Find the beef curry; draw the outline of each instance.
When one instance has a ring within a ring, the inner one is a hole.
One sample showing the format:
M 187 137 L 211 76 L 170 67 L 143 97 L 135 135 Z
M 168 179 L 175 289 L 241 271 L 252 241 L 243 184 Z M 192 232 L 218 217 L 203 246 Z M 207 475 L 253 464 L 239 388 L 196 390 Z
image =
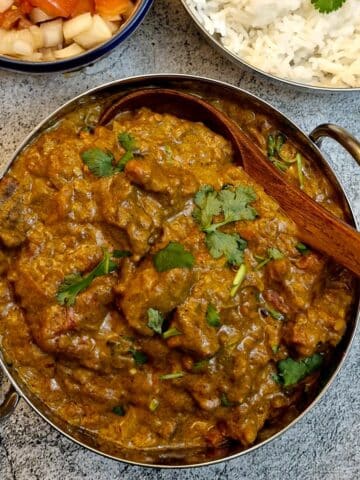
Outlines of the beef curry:
M 345 332 L 348 314 L 354 293 L 350 274 L 297 240 L 297 229 L 270 197 L 233 161 L 231 144 L 203 125 L 145 109 L 120 115 L 107 127 L 95 126 L 99 107 L 90 105 L 64 117 L 58 124 L 42 134 L 22 152 L 0 184 L 1 294 L 0 338 L 4 355 L 24 384 L 58 417 L 92 436 L 101 449 L 121 452 L 121 456 L 142 461 L 165 458 L 168 451 L 179 452 L 185 461 L 190 461 L 193 450 L 214 457 L 232 445 L 250 446 L 260 439 L 264 428 L 292 419 L 319 386 L 321 371 L 326 371 L 333 351 Z M 337 215 L 343 216 L 330 183 L 265 117 L 218 101 L 214 102 L 232 116 L 263 149 L 277 168 Z

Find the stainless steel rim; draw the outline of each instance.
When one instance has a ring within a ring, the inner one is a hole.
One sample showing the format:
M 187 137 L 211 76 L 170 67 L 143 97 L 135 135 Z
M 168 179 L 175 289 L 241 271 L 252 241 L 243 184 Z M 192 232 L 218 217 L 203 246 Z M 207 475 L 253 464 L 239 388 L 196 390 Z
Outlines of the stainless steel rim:
M 86 449 L 110 459 L 133 465 L 150 468 L 181 469 L 208 466 L 234 459 L 251 452 L 271 442 L 284 433 L 304 417 L 323 397 L 333 382 L 345 362 L 354 339 L 358 326 L 360 315 L 360 297 L 356 304 L 355 325 L 341 359 L 326 384 L 314 399 L 303 412 L 285 427 L 269 438 L 247 449 L 225 457 L 200 463 L 188 464 L 179 464 L 169 465 L 144 463 L 120 458 L 104 452 L 84 443 L 70 434 L 64 431 L 49 418 L 38 408 L 34 404 L 22 390 L 13 377 L 5 363 L 0 350 L 0 366 L 6 374 L 17 393 L 27 402 L 32 409 L 61 434 Z M 68 101 L 48 116 L 28 135 L 12 156 L 0 171 L 0 178 L 4 175 L 9 167 L 23 149 L 37 134 L 44 125 L 63 110 L 80 100 L 86 97 L 105 91 L 111 87 L 133 87 L 142 82 L 152 83 L 158 81 L 190 81 L 202 83 L 224 88 L 244 94 L 254 101 L 261 103 L 276 112 L 291 126 L 303 135 L 322 157 L 320 150 L 304 131 L 298 127 L 288 118 L 267 102 L 241 88 L 219 81 L 210 79 L 206 77 L 178 74 L 149 74 L 140 76 L 134 76 L 107 83 L 89 90 Z M 346 201 L 353 221 L 358 230 L 360 223 L 354 216 L 349 200 L 343 188 L 342 192 Z M 341 183 L 330 167 L 329 168 L 341 187 Z
M 189 6 L 185 0 L 181 0 L 183 7 L 196 25 L 198 29 L 212 46 L 221 54 L 238 66 L 244 67 L 248 70 L 256 73 L 263 77 L 265 77 L 276 83 L 280 82 L 289 86 L 304 90 L 310 90 L 315 92 L 332 93 L 341 93 L 360 92 L 360 87 L 325 87 L 312 85 L 303 83 L 273 75 L 259 68 L 252 65 L 239 57 L 221 44 L 220 41 L 208 32 L 202 24 L 194 12 Z

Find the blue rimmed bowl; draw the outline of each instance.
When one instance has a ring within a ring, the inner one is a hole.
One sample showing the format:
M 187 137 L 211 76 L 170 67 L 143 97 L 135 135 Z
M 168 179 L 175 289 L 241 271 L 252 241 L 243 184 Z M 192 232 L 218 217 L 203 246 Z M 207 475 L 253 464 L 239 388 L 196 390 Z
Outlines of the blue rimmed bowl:
M 154 0 L 139 0 L 132 15 L 121 27 L 119 31 L 108 41 L 77 56 L 62 60 L 37 62 L 25 61 L 0 55 L 0 69 L 3 69 L 17 72 L 35 74 L 45 73 L 66 72 L 80 69 L 99 60 L 110 53 L 114 49 L 132 35 L 142 22 L 150 9 Z

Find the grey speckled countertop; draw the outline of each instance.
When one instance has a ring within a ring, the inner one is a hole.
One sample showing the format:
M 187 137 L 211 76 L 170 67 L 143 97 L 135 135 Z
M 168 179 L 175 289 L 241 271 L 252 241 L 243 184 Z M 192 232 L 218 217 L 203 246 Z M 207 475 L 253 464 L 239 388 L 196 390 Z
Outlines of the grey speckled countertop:
M 139 468 L 108 460 L 82 449 L 61 436 L 43 421 L 22 401 L 10 419 L 0 425 L 0 480 L 49 480 L 106 479 L 208 480 L 212 479 L 233 480 L 354 480 L 360 478 L 360 393 L 358 380 L 360 376 L 360 340 L 358 335 L 344 368 L 322 401 L 304 418 L 284 435 L 261 449 L 233 461 L 195 470 L 170 471 Z M 197 74 L 223 80 L 247 89 L 268 101 L 288 115 L 307 132 L 318 124 L 329 121 L 340 124 L 360 138 L 360 94 L 318 94 L 301 92 L 263 80 L 237 68 L 222 58 L 201 38 L 184 12 L 178 0 L 155 0 L 154 8 L 136 34 L 106 59 L 83 71 L 66 76 L 60 75 L 31 77 L 0 72 L 0 160 L 5 160 L 37 123 L 65 101 L 87 89 L 118 78 L 145 73 L 168 72 Z M 348 156 L 330 142 L 326 142 L 325 147 L 360 220 L 360 170 Z

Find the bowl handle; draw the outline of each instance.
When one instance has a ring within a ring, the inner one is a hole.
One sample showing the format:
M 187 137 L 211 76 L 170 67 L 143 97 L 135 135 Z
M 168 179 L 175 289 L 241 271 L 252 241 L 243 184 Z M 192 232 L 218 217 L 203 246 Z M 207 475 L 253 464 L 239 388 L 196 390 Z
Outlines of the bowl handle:
M 5 394 L 5 395 L 4 399 L 2 403 L 0 403 L 0 422 L 4 420 L 10 416 L 12 414 L 16 407 L 20 398 L 13 385 L 10 385 L 10 386 L 8 390 Z M 1 374 L 1 368 L 0 366 L 0 376 Z
M 360 166 L 360 142 L 352 135 L 343 128 L 334 124 L 329 123 L 325 123 L 318 126 L 310 133 L 310 139 L 320 147 L 324 137 L 328 137 L 335 140 L 343 146 L 355 160 Z

